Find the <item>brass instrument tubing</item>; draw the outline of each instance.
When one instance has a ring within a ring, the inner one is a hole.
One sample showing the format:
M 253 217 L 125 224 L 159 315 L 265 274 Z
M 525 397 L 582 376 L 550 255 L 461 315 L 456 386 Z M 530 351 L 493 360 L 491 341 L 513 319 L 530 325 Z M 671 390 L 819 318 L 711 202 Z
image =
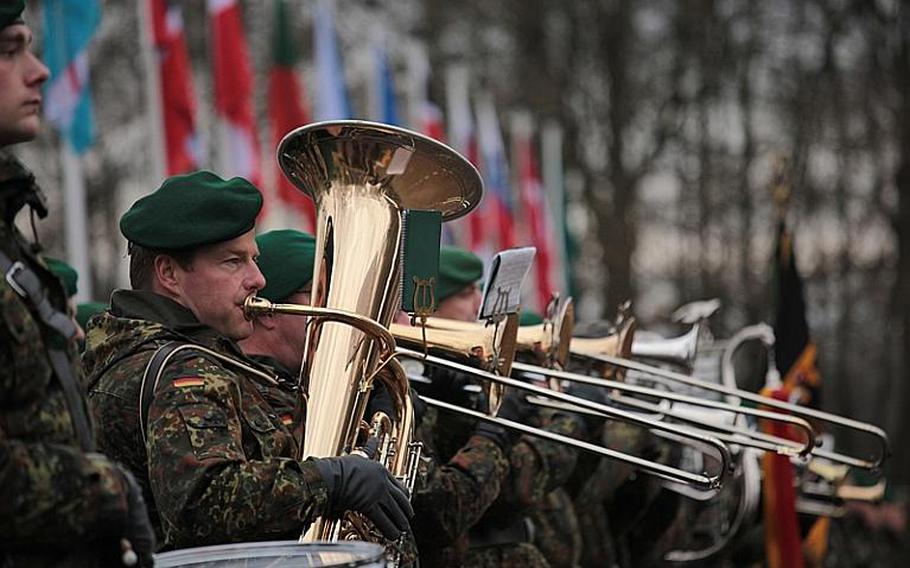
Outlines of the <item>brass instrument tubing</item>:
M 802 456 L 808 456 L 817 444 L 814 430 L 806 420 L 796 417 L 753 408 L 743 407 L 681 394 L 670 391 L 665 391 L 573 373 L 546 369 L 539 367 L 516 362 L 512 364 L 514 370 L 537 373 L 573 382 L 613 389 L 618 391 L 644 395 L 713 409 L 754 416 L 760 418 L 787 423 L 801 430 L 805 436 L 803 447 L 798 453 Z
M 565 402 L 603 413 L 611 417 L 652 429 L 668 431 L 681 435 L 711 447 L 717 452 L 721 465 L 720 470 L 715 476 L 697 476 L 703 478 L 697 483 L 708 489 L 719 487 L 725 474 L 732 471 L 732 460 L 728 447 L 716 438 L 675 425 L 666 424 L 646 419 L 634 414 L 582 399 L 533 385 L 514 379 L 493 374 L 441 358 L 430 355 L 425 358 L 418 352 L 398 347 L 398 352 L 403 355 L 422 360 L 507 386 Z M 642 460 L 645 466 L 654 463 Z
M 881 450 L 877 457 L 871 461 L 839 453 L 815 450 L 813 454 L 833 461 L 873 471 L 879 471 L 883 463 L 891 454 L 887 434 L 879 427 L 848 418 L 763 396 L 743 390 L 706 382 L 675 372 L 656 368 L 629 360 L 600 354 L 596 355 L 589 354 L 585 357 L 618 367 L 636 371 L 660 378 L 685 384 L 694 387 L 736 397 L 779 410 L 787 411 L 794 415 L 806 417 L 851 429 L 870 435 L 878 440 Z
M 619 460 L 638 467 L 642 471 L 670 481 L 688 483 L 709 490 L 718 488 L 720 484 L 719 477 L 712 477 L 692 473 L 631 455 L 576 439 L 530 426 L 525 424 L 491 416 L 480 412 L 434 399 L 429 397 L 421 396 L 422 400 L 430 406 L 451 412 L 470 416 L 476 419 L 489 422 L 528 434 L 590 452 L 605 458 Z

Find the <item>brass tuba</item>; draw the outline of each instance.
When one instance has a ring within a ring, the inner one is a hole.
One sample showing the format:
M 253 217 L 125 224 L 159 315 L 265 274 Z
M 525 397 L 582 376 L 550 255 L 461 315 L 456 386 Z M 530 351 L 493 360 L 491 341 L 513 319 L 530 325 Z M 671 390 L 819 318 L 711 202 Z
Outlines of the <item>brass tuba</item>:
M 390 426 L 382 414 L 367 421 L 376 429 L 392 430 L 387 437 L 394 443 L 379 455 L 393 474 L 412 486 L 415 461 L 411 448 L 412 416 L 406 374 L 394 358 L 395 342 L 388 328 L 399 309 L 402 266 L 402 242 L 406 209 L 440 211 L 445 222 L 470 212 L 482 197 L 482 182 L 475 168 L 457 153 L 439 142 L 397 127 L 360 121 L 339 121 L 310 124 L 288 133 L 279 145 L 278 160 L 285 177 L 314 200 L 316 211 L 316 255 L 313 275 L 312 308 L 273 306 L 269 309 L 310 316 L 301 375 L 307 398 L 306 428 L 301 458 L 341 456 L 357 450 L 368 396 L 374 380 L 383 380 L 400 407 Z M 344 523 L 319 518 L 304 535 L 303 540 L 375 539 L 359 526 L 357 516 L 349 513 Z

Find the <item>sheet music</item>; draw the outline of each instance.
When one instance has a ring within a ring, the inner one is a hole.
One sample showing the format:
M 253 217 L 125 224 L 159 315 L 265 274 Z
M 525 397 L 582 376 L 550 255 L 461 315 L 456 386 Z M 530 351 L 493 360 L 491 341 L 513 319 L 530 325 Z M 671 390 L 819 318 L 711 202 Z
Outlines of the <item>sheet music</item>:
M 536 247 L 524 247 L 501 251 L 494 256 L 491 266 L 490 277 L 486 282 L 479 317 L 485 319 L 494 316 L 513 313 L 517 312 L 520 306 L 520 294 L 523 282 L 528 273 L 536 253 Z

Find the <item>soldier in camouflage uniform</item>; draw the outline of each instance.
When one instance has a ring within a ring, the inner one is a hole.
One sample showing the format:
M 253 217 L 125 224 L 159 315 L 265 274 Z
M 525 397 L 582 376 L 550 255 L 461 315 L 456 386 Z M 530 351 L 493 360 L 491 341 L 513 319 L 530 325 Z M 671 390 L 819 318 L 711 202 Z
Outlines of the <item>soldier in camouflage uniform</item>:
M 426 458 L 421 465 L 421 473 L 413 501 L 415 509 L 415 531 L 422 560 L 428 565 L 463 566 L 485 565 L 506 566 L 546 566 L 546 562 L 525 534 L 518 535 L 515 545 L 504 551 L 501 547 L 480 549 L 491 542 L 480 540 L 474 529 L 500 495 L 514 484 L 537 488 L 541 483 L 533 478 L 510 478 L 510 464 L 522 466 L 523 451 L 514 452 L 513 447 L 521 437 L 496 425 L 474 421 L 458 415 L 437 411 L 431 408 L 425 416 L 418 432 L 418 439 L 424 443 Z M 436 316 L 466 321 L 476 320 L 481 298 L 477 282 L 483 274 L 482 262 L 473 254 L 454 247 L 443 247 L 440 256 L 440 278 L 436 293 L 440 300 Z M 429 368 L 430 384 L 417 384 L 418 391 L 427 396 L 462 406 L 479 405 L 464 389 L 472 382 L 469 377 L 437 368 Z M 522 402 L 518 393 L 508 393 L 498 416 L 517 421 L 526 421 L 531 409 Z
M 130 243 L 130 273 L 132 290 L 113 293 L 110 311 L 94 318 L 88 330 L 85 363 L 93 412 L 105 428 L 99 443 L 134 470 L 154 501 L 154 515 L 168 548 L 296 537 L 317 516 L 336 517 L 348 509 L 361 512 L 392 540 L 409 529 L 407 519 L 411 512 L 405 491 L 380 464 L 358 456 L 299 460 L 299 444 L 261 392 L 263 388 L 278 386 L 272 370 L 246 357 L 235 342 L 248 336 L 253 330 L 242 309 L 244 299 L 266 285 L 255 261 L 258 253 L 252 230 L 263 201 L 259 190 L 241 178 L 225 180 L 207 171 L 170 178 L 155 192 L 137 201 L 120 221 L 121 231 Z
M 0 566 L 123 566 L 125 561 L 150 567 L 154 541 L 139 489 L 127 472 L 93 450 L 94 445 L 74 347 L 75 327 L 67 314 L 65 289 L 37 254 L 39 246 L 27 242 L 13 222 L 17 214 L 26 205 L 41 218 L 47 214 L 44 197 L 30 173 L 4 149 L 8 146 L 34 138 L 40 126 L 40 88 L 49 72 L 30 51 L 31 32 L 21 19 L 23 1 L 0 3 L 0 208 L 0 300 L 3 309 L 0 325 Z

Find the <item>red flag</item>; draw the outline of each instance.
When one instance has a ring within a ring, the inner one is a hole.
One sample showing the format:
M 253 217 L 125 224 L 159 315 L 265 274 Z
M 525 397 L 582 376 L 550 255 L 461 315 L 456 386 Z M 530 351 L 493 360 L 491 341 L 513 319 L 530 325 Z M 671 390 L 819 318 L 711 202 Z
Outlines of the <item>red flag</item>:
M 171 175 L 183 173 L 197 169 L 199 165 L 199 145 L 195 122 L 196 106 L 180 6 L 166 0 L 149 0 L 151 16 L 153 45 L 158 67 L 166 153 L 166 174 Z
M 275 0 L 274 9 L 272 57 L 268 91 L 269 112 L 272 132 L 272 148 L 275 153 L 282 138 L 290 131 L 311 121 L 309 114 L 303 103 L 303 93 L 294 72 L 294 67 L 297 62 L 297 53 L 285 0 Z M 315 228 L 315 211 L 313 201 L 292 184 L 281 172 L 276 160 L 276 176 L 279 199 L 299 212 L 303 218 L 303 229 L 312 233 Z
M 763 492 L 766 563 L 769 568 L 803 568 L 802 544 L 796 509 L 796 490 L 794 486 L 795 473 L 789 457 L 767 451 L 763 457 Z M 790 426 L 779 422 L 766 421 L 762 426 L 766 432 L 775 436 L 795 439 Z M 773 390 L 767 387 L 761 394 L 778 400 L 789 401 L 790 388 L 784 387 Z
M 538 311 L 543 312 L 547 305 L 553 290 L 551 275 L 552 249 L 551 232 L 548 221 L 549 209 L 540 176 L 538 163 L 531 135 L 532 130 L 530 119 L 526 118 L 521 125 L 516 125 L 514 143 L 516 147 L 515 157 L 518 162 L 521 205 L 528 224 L 530 244 L 536 248 L 535 265 L 537 304 Z
M 253 116 L 252 93 L 253 82 L 247 45 L 243 31 L 240 9 L 236 0 L 208 0 L 208 10 L 210 19 L 214 76 L 215 106 L 221 125 L 220 153 L 223 172 L 218 172 L 225 176 L 242 176 L 261 189 L 261 175 L 258 137 Z

